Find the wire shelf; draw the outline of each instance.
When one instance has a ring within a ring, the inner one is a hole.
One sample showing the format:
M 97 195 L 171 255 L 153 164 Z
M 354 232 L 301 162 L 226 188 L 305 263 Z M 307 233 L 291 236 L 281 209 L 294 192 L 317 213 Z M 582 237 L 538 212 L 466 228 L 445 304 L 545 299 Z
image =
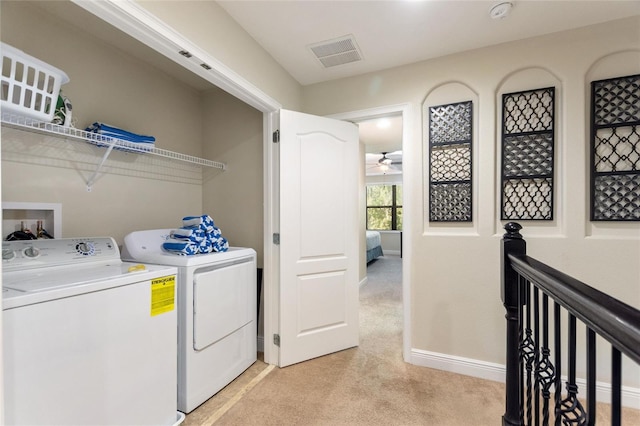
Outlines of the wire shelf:
M 16 129 L 88 143 L 107 148 L 106 158 L 112 149 L 143 154 L 149 154 L 207 167 L 225 170 L 226 166 L 225 163 L 210 160 L 153 147 L 146 147 L 142 144 L 130 142 L 115 138 L 107 137 L 99 134 L 78 129 L 35 120 L 26 117 L 18 116 L 8 113 L 2 113 L 1 121 L 2 125 Z

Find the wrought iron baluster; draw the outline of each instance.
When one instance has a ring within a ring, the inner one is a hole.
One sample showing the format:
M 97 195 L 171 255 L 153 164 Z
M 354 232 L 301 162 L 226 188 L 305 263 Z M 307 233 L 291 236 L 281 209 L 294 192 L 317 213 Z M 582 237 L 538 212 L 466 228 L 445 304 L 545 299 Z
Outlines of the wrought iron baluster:
M 560 406 L 562 397 L 562 382 L 561 378 L 562 370 L 561 328 L 560 305 L 556 302 L 554 302 L 554 348 L 555 358 L 556 374 L 554 380 L 555 391 L 554 400 L 554 415 Z M 561 426 L 561 417 L 556 415 L 555 416 L 555 426 Z
M 550 389 L 555 379 L 555 368 L 550 360 L 549 337 L 549 326 L 548 321 L 549 317 L 548 300 L 548 296 L 544 293 L 542 296 L 542 330 L 543 334 L 541 350 L 541 358 L 537 370 L 537 376 L 540 383 L 543 402 L 543 425 L 548 426 L 549 422 L 549 411 Z
M 587 404 L 587 413 L 588 425 L 591 426 L 595 425 L 596 413 L 596 347 L 595 332 L 587 326 Z
M 575 382 L 576 376 L 576 319 L 574 315 L 569 312 L 568 339 L 568 366 L 569 372 L 566 385 L 568 395 L 560 404 L 556 409 L 556 416 L 561 417 L 563 425 L 568 426 L 576 425 L 581 426 L 587 425 L 587 419 L 585 410 L 577 397 L 578 392 L 578 388 Z
M 621 423 L 621 353 L 619 350 L 612 346 L 612 394 L 611 405 L 612 413 L 611 422 L 612 426 L 619 426 Z
M 525 309 L 525 305 L 528 304 L 526 287 L 529 285 L 524 278 L 518 275 L 518 300 L 522 300 L 524 302 L 518 304 L 518 318 L 519 340 L 518 352 L 519 356 L 518 363 L 519 393 L 519 418 L 522 423 L 524 416 L 525 389 L 524 386 L 524 374 L 525 374 L 523 349 L 525 346 L 525 331 L 524 327 Z
M 535 286 L 533 287 L 534 293 L 534 325 L 535 329 L 534 334 L 534 364 L 535 368 L 534 373 L 534 410 L 535 415 L 534 417 L 536 426 L 539 426 L 540 422 L 540 378 L 538 373 L 540 362 L 540 325 L 539 302 L 539 289 Z
M 527 420 L 526 424 L 531 425 L 532 423 L 532 415 L 533 411 L 532 402 L 533 397 L 532 392 L 532 379 L 535 354 L 534 342 L 532 338 L 531 311 L 531 287 L 529 281 L 526 281 L 525 292 L 525 298 L 526 302 L 525 307 L 525 311 L 526 327 L 524 331 L 525 335 L 525 338 L 521 345 L 520 350 L 521 361 L 524 365 L 526 369 L 526 405 L 525 414 Z M 524 407 L 525 403 L 521 405 Z

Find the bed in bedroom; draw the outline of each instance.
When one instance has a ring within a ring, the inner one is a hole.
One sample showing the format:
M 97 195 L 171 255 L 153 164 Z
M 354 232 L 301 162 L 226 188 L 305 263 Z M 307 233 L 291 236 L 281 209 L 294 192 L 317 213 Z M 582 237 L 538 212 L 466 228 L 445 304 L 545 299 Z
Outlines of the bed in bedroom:
M 383 256 L 383 253 L 381 245 L 381 237 L 379 231 L 372 231 L 366 230 L 366 252 L 367 264 L 378 257 Z

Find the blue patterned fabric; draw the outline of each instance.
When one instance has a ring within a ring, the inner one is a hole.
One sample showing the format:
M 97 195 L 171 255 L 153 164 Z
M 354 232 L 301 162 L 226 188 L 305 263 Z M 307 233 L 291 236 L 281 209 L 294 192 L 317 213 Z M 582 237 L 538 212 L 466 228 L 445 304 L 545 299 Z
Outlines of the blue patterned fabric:
M 170 240 L 163 244 L 163 248 L 168 252 L 185 255 L 202 254 L 216 252 L 224 252 L 228 250 L 229 246 L 228 240 L 222 236 L 222 231 L 216 227 L 213 220 L 210 216 L 205 214 L 201 216 L 185 216 L 182 220 L 183 227 L 171 231 Z
M 162 248 L 166 251 L 177 254 L 182 255 L 193 255 L 198 253 L 198 244 L 188 241 L 169 239 L 162 244 Z
M 228 241 L 223 237 L 219 237 L 213 244 L 213 250 L 217 252 L 224 252 L 228 250 L 229 246 Z
M 196 228 L 197 229 L 189 228 L 181 228 L 179 229 L 172 230 L 170 236 L 175 239 L 186 240 L 196 243 L 199 243 L 205 239 L 205 233 L 203 230 Z
M 203 221 L 202 216 L 187 216 L 182 219 L 184 229 L 185 228 L 193 228 L 191 229 L 199 228 Z

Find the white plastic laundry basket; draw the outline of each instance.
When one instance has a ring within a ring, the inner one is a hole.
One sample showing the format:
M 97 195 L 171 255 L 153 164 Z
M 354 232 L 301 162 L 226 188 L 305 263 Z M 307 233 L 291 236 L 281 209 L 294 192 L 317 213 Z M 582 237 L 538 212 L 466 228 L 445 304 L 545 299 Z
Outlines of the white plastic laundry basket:
M 0 47 L 2 56 L 1 81 L 1 106 L 3 114 L 8 113 L 41 121 L 50 122 L 55 112 L 61 85 L 66 83 L 70 80 L 64 72 L 5 43 L 1 43 Z

